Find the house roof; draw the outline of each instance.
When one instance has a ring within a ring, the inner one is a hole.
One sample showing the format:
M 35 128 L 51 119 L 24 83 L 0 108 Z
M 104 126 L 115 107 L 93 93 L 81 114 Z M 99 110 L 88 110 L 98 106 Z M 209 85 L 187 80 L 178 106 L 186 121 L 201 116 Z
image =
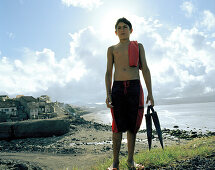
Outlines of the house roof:
M 36 102 L 37 101 L 34 97 L 30 96 L 21 96 L 20 99 L 24 100 L 26 102 Z
M 21 97 L 25 95 L 16 95 L 16 98 L 20 98 Z

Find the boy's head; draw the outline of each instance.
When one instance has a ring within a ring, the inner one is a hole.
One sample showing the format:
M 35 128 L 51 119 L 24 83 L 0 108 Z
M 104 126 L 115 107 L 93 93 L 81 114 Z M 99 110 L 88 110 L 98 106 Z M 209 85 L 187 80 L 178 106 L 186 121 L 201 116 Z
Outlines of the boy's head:
M 115 29 L 117 32 L 117 27 L 120 22 L 122 22 L 128 25 L 130 30 L 132 30 L 132 25 L 130 21 L 123 17 L 124 18 L 119 18 L 116 23 L 115 25 Z
M 127 19 L 123 17 L 124 18 L 119 18 L 116 23 L 115 28 L 115 33 L 119 38 L 120 40 L 125 39 L 129 39 L 130 35 L 133 31 L 131 23 Z

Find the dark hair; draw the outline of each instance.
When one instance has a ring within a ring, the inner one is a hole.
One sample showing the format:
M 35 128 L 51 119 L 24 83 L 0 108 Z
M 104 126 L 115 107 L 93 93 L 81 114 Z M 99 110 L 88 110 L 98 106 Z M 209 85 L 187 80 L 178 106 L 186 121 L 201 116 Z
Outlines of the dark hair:
M 128 25 L 131 31 L 132 27 L 132 25 L 130 21 L 123 17 L 124 18 L 119 18 L 116 23 L 115 26 L 115 31 L 117 29 L 117 25 L 121 22 L 122 22 Z

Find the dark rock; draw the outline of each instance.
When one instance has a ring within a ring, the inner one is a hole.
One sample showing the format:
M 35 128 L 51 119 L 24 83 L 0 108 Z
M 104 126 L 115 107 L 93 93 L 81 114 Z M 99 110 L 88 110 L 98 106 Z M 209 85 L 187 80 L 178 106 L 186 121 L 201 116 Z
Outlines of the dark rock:
M 69 132 L 69 122 L 65 120 L 55 119 L 47 119 L 45 120 L 32 120 L 16 122 L 12 122 L 0 123 L 0 140 L 3 139 L 15 139 L 20 138 L 39 137 L 47 137 L 55 135 L 57 136 L 62 135 L 68 132 Z
M 175 136 L 179 136 L 183 133 L 178 129 L 176 130 L 172 130 L 170 133 L 170 135 Z
M 212 132 L 210 131 L 206 134 L 209 136 L 215 136 L 215 132 Z
M 180 127 L 176 125 L 174 126 L 172 127 L 174 128 L 178 128 Z
M 169 133 L 170 131 L 170 129 L 167 129 L 165 127 L 162 131 L 162 133 Z
M 76 126 L 72 125 L 70 125 L 70 129 L 72 130 L 76 129 Z
M 198 137 L 198 135 L 197 134 L 193 134 L 189 137 L 194 138 Z
M 108 151 L 111 150 L 111 147 L 107 146 L 105 149 Z
M 22 164 L 18 163 L 20 164 L 15 164 L 13 167 L 17 170 L 28 170 L 28 167 L 26 165 Z
M 142 130 L 137 131 L 140 133 L 146 133 L 146 129 L 144 129 Z

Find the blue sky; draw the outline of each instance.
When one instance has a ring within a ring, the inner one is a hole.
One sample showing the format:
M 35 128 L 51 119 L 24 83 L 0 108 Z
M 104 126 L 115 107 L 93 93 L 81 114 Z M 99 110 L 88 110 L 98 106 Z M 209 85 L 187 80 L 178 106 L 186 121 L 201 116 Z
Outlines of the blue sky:
M 91 0 L 87 1 L 81 0 L 4 0 L 0 2 L 0 75 L 1 79 L 0 88 L 0 93 L 15 96 L 19 94 L 38 96 L 44 94 L 50 95 L 53 100 L 68 102 L 77 102 L 88 103 L 103 102 L 105 99 L 105 92 L 104 77 L 106 66 L 106 52 L 108 47 L 119 42 L 114 33 L 114 24 L 119 17 L 127 17 L 132 23 L 134 30 L 131 36 L 131 40 L 137 40 L 143 44 L 145 48 L 147 61 L 151 71 L 153 86 L 154 99 L 169 98 L 198 97 L 210 95 L 215 95 L 215 81 L 213 77 L 215 70 L 214 64 L 215 60 L 215 1 L 211 0 L 191 0 L 187 1 L 165 0 L 163 1 L 147 0 Z

